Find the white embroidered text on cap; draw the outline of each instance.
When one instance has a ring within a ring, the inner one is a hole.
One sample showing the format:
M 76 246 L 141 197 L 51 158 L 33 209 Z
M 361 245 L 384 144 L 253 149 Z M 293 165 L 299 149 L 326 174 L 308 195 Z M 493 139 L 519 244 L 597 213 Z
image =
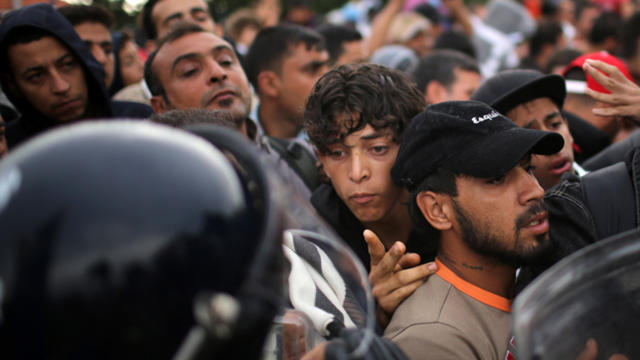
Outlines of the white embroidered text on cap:
M 494 111 L 491 112 L 491 113 L 478 117 L 474 117 L 471 119 L 474 124 L 478 124 L 485 121 L 490 120 L 499 116 L 501 115 L 498 112 Z

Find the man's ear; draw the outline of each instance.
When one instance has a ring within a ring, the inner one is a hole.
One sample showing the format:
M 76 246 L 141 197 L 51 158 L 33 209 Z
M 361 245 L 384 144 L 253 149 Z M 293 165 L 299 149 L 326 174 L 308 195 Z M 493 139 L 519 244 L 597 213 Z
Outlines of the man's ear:
M 329 174 L 327 173 L 326 168 L 326 161 L 327 159 L 326 154 L 322 154 L 321 152 L 316 150 L 316 153 L 318 160 L 322 165 L 322 170 L 327 178 L 331 181 L 331 178 Z
M 171 108 L 162 95 L 156 95 L 151 97 L 150 102 L 153 109 L 155 113 L 160 114 L 168 111 L 172 109 Z
M 263 71 L 258 74 L 257 79 L 258 88 L 257 90 L 261 96 L 277 97 L 279 93 L 280 89 L 280 78 L 275 72 L 271 71 Z
M 428 104 L 432 104 L 444 101 L 447 95 L 447 91 L 445 87 L 439 82 L 434 80 L 429 82 L 426 86 L 425 91 L 425 100 Z
M 14 97 L 18 98 L 22 98 L 23 97 L 22 93 L 18 88 L 13 78 L 10 74 L 4 74 L 2 75 L 3 83 L 7 85 L 5 89 L 4 89 L 6 93 L 10 94 Z
M 224 35 L 224 30 L 223 26 L 219 23 L 216 22 L 215 24 L 215 28 L 214 33 L 218 36 L 222 38 Z
M 155 40 L 147 40 L 144 47 L 147 54 L 149 55 L 156 49 L 157 45 Z
M 452 213 L 450 210 L 450 199 L 449 195 L 437 194 L 431 191 L 425 191 L 418 194 L 416 198 L 416 204 L 427 221 L 436 229 L 441 231 L 451 229 L 452 225 L 453 225 L 451 219 Z

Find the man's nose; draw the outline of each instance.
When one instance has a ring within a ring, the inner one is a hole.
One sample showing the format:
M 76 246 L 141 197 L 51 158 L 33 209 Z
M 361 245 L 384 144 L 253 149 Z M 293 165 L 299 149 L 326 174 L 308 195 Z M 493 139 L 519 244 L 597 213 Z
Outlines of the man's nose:
M 222 67 L 217 61 L 213 60 L 209 62 L 209 66 L 208 67 L 210 72 L 209 75 L 209 81 L 213 83 L 219 81 L 223 81 L 227 79 L 227 70 L 223 67 Z
M 351 162 L 349 172 L 349 178 L 353 181 L 358 183 L 368 178 L 369 176 L 369 170 L 366 161 L 361 154 L 356 152 L 351 157 Z
M 520 202 L 523 204 L 527 204 L 532 201 L 539 201 L 543 199 L 544 195 L 544 189 L 543 189 L 534 175 L 522 168 L 520 168 L 519 176 L 520 196 Z
M 58 93 L 58 94 L 67 92 L 70 88 L 70 84 L 61 74 L 56 71 L 53 71 L 51 75 L 52 79 L 51 86 L 51 91 L 54 93 Z

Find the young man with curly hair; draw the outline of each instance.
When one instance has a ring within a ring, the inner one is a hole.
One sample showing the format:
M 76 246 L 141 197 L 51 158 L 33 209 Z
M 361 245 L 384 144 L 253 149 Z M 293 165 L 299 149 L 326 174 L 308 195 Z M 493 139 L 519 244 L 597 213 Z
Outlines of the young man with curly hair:
M 305 129 L 318 154 L 324 172 L 330 182 L 321 185 L 312 195 L 311 202 L 318 211 L 350 246 L 366 266 L 370 266 L 370 276 L 379 306 L 378 319 L 384 325 L 399 303 L 422 283 L 434 268 L 432 264 L 415 265 L 433 259 L 433 250 L 426 247 L 412 227 L 407 208 L 408 192 L 392 182 L 390 171 L 396 157 L 403 133 L 412 118 L 423 110 L 425 105 L 422 96 L 415 86 L 400 73 L 378 65 L 362 64 L 358 65 L 344 65 L 328 72 L 316 84 L 308 100 L 304 118 Z M 393 270 L 399 264 L 406 269 L 399 272 Z M 363 232 L 367 228 L 374 232 L 367 232 L 363 239 Z M 418 253 L 403 255 L 405 251 Z

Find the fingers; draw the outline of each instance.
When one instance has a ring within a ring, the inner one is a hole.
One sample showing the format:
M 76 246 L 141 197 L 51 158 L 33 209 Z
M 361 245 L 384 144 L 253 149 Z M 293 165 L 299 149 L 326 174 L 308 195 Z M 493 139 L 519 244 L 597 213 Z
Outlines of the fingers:
M 382 259 L 385 255 L 385 248 L 381 241 L 378 237 L 373 231 L 369 230 L 365 230 L 363 233 L 364 238 L 368 246 L 368 250 L 370 255 L 371 263 L 372 268 L 378 264 Z
M 403 286 L 396 289 L 392 292 L 380 298 L 376 297 L 378 301 L 378 305 L 388 314 L 392 314 L 402 301 L 403 301 L 408 297 L 420 286 L 424 283 L 425 279 L 420 279 Z
M 372 281 L 373 293 L 378 301 L 401 288 L 417 281 L 423 282 L 425 279 L 436 271 L 436 267 L 434 263 L 427 263 L 407 269 L 391 273 L 386 274 L 386 276 L 380 276 L 375 279 L 377 281 Z
M 587 342 L 585 346 L 585 349 L 580 353 L 576 359 L 577 360 L 595 360 L 597 356 L 598 352 L 598 349 L 596 341 L 592 338 L 590 338 Z
M 396 265 L 398 265 L 400 260 L 403 256 L 406 250 L 406 246 L 401 242 L 395 242 L 389 251 L 383 255 L 381 260 L 379 260 L 375 265 L 372 258 L 371 272 L 369 277 L 373 285 L 380 280 L 388 277 L 392 275 L 396 270 Z
M 406 269 L 419 265 L 421 259 L 419 255 L 415 253 L 405 253 L 400 259 L 397 265 L 396 269 L 399 270 Z

